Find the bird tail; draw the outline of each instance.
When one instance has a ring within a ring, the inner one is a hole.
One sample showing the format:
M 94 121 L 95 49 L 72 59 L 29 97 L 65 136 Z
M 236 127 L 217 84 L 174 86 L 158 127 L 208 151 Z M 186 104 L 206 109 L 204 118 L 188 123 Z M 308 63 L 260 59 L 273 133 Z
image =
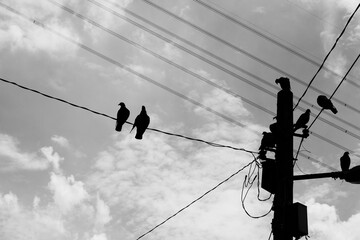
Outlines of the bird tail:
M 120 124 L 116 124 L 115 130 L 119 132 L 122 130 L 122 125 Z
M 335 114 L 339 111 L 334 107 L 333 106 L 330 110 Z

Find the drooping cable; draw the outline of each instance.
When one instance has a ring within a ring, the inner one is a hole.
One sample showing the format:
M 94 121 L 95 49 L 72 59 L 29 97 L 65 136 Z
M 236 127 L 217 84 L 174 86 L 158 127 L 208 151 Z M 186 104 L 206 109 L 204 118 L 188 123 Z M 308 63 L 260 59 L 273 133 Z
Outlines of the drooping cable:
M 307 92 L 314 80 L 324 65 L 329 56 L 336 46 L 340 38 L 341 38 L 345 31 L 347 27 L 351 21 L 353 17 L 359 8 L 360 6 L 360 2 L 348 20 L 346 24 L 341 32 L 337 38 L 335 42 L 329 52 L 328 52 L 319 68 L 315 74 L 312 78 L 305 90 L 296 104 L 295 103 L 294 110 L 295 110 L 298 105 Z M 344 77 L 342 81 L 345 79 Z M 347 77 L 347 74 L 346 75 Z
M 20 88 L 36 93 L 48 98 L 67 104 L 73 107 L 88 111 L 95 114 L 106 117 L 113 120 L 116 120 L 116 118 L 100 112 L 91 109 L 65 100 L 57 97 L 52 96 L 31 88 L 24 86 L 12 81 L 7 80 L 3 78 L 0 78 L 0 81 L 10 84 L 14 85 Z M 243 148 L 234 147 L 229 145 L 225 145 L 217 143 L 207 141 L 200 139 L 189 137 L 179 134 L 177 134 L 153 128 L 148 128 L 149 131 L 152 131 L 161 133 L 167 135 L 185 139 L 198 142 L 204 143 L 214 147 L 218 147 L 227 148 L 239 151 L 242 151 L 250 153 L 258 153 L 253 151 L 247 150 Z M 126 123 L 132 125 L 134 124 L 132 123 L 127 121 Z

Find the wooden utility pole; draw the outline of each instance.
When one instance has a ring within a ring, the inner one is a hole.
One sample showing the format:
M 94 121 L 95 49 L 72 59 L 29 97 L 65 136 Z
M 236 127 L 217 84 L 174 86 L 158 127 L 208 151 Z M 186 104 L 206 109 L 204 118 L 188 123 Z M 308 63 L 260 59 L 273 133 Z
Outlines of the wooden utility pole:
M 277 96 L 277 130 L 275 159 L 276 169 L 276 181 L 273 211 L 274 209 L 274 216 L 272 226 L 274 240 L 293 240 L 292 231 L 292 212 L 291 210 L 293 202 L 293 95 L 290 89 L 282 89 Z

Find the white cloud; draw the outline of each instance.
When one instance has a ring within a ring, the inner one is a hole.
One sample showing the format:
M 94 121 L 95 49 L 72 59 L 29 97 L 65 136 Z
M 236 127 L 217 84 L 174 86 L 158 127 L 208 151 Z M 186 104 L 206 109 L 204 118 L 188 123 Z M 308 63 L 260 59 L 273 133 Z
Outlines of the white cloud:
M 2 221 L 0 221 L 0 238 L 6 240 L 34 239 L 39 240 L 51 239 L 60 240 L 65 239 L 67 234 L 64 228 L 63 223 L 60 219 L 55 216 L 45 212 L 28 210 L 21 206 L 16 195 L 10 193 L 3 195 L 0 192 L 0 212 Z
M 43 51 L 58 59 L 65 59 L 74 56 L 78 47 L 74 44 L 70 43 L 58 36 L 36 25 L 32 22 L 23 19 L 2 9 L 0 10 L 6 17 L 0 22 L 0 40 L 2 48 L 10 47 L 12 51 L 25 50 L 34 53 L 34 52 Z M 55 7 L 46 1 L 14 0 L 16 1 L 7 1 L 6 4 L 29 17 L 34 19 L 45 24 L 51 29 L 75 40 L 80 41 L 78 36 L 69 22 L 60 19 L 61 10 Z
M 54 152 L 53 148 L 51 147 L 44 147 L 40 149 L 42 150 L 41 151 L 46 158 L 53 166 L 55 172 L 60 172 L 60 162 L 64 160 L 64 158 L 60 157 L 58 153 Z
M 69 140 L 62 136 L 56 135 L 55 135 L 51 137 L 51 140 L 55 142 L 56 143 L 57 143 L 61 146 L 65 148 L 69 148 L 70 147 Z
M 99 194 L 97 195 L 96 208 L 95 225 L 95 229 L 97 229 L 99 231 L 103 230 L 104 226 L 111 221 L 112 217 L 110 215 L 110 209 L 108 205 L 100 198 Z
M 30 153 L 22 152 L 18 147 L 19 144 L 17 140 L 10 136 L 5 134 L 0 134 L 0 156 L 2 156 L 2 170 L 16 170 L 20 169 L 29 170 L 43 170 L 47 169 L 49 165 L 49 161 L 45 158 L 41 157 L 34 153 Z
M 49 188 L 53 194 L 53 198 L 54 202 L 61 210 L 65 214 L 72 210 L 75 207 L 82 203 L 89 198 L 89 194 L 87 192 L 84 187 L 84 183 L 80 181 L 76 181 L 72 175 L 68 177 L 59 174 L 51 173 L 51 179 L 48 185 Z
M 93 236 L 90 240 L 107 240 L 107 237 L 105 233 L 100 233 L 102 234 L 97 234 Z

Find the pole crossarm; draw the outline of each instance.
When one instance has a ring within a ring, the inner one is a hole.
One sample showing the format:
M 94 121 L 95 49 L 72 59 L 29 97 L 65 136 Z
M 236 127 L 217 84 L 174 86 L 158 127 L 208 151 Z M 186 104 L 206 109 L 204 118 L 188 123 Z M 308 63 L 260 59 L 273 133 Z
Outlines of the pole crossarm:
M 331 178 L 338 179 L 336 178 L 344 179 L 344 172 L 339 171 L 341 172 L 335 172 L 321 173 L 313 174 L 297 175 L 293 176 L 293 179 L 294 181 L 299 180 L 318 179 L 321 178 Z

